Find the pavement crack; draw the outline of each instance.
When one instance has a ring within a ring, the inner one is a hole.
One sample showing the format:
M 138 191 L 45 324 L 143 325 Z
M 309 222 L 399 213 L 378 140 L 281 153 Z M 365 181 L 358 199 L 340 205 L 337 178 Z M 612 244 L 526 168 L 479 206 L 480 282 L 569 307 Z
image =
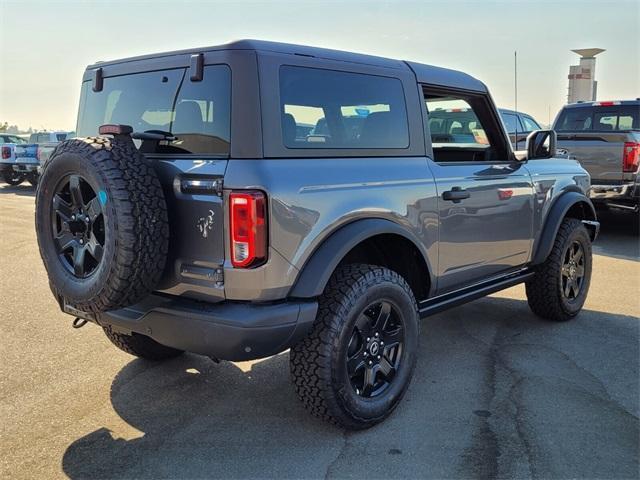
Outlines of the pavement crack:
M 325 472 L 324 479 L 327 480 L 332 477 L 332 471 L 336 466 L 341 459 L 345 456 L 345 453 L 349 445 L 349 441 L 348 438 L 349 434 L 347 431 L 343 431 L 342 434 L 343 443 L 334 459 L 329 463 Z

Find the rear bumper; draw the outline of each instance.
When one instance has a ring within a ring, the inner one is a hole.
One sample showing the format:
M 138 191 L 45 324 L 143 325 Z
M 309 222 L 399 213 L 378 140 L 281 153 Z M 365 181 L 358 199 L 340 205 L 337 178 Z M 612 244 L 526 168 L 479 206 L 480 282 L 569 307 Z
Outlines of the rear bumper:
M 226 360 L 239 361 L 261 358 L 279 353 L 294 345 L 308 332 L 314 322 L 318 306 L 316 302 L 284 302 L 268 304 L 225 302 L 213 304 L 157 295 L 151 295 L 141 303 L 124 309 L 100 313 L 95 317 L 64 306 L 67 313 L 86 318 L 104 326 L 108 325 L 119 331 L 126 333 L 134 332 L 146 335 L 164 345 L 195 353 Z
M 591 186 L 589 195 L 594 204 L 605 204 L 611 207 L 633 210 L 637 211 L 640 204 L 640 184 L 632 182 L 615 185 L 609 185 L 595 184 Z
M 37 172 L 40 166 L 39 163 L 22 162 L 20 163 L 14 163 L 13 166 L 13 170 L 18 172 L 27 173 Z

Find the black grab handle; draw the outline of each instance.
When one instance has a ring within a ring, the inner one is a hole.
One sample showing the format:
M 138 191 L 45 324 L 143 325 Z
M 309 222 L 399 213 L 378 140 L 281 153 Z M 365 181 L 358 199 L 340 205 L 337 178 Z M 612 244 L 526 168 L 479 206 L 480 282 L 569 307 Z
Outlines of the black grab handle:
M 443 200 L 452 201 L 456 203 L 462 201 L 460 200 L 466 199 L 470 197 L 470 193 L 462 188 L 460 187 L 454 187 L 449 191 L 443 192 L 442 196 Z

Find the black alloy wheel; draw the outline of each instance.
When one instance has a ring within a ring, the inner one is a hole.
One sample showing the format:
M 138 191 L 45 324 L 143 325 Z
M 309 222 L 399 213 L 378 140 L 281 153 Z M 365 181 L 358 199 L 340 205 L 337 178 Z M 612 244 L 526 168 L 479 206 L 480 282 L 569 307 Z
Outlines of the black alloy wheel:
M 367 398 L 376 397 L 385 392 L 391 384 L 402 359 L 405 329 L 396 307 L 387 301 L 379 301 L 368 306 L 359 316 L 353 329 L 347 350 L 347 372 L 352 387 L 357 395 Z
M 24 181 L 26 177 L 23 173 L 14 171 L 8 171 L 3 174 L 3 179 L 7 184 L 12 186 L 16 186 L 20 184 Z
M 416 362 L 418 349 L 419 327 L 418 309 L 413 292 L 404 278 L 396 272 L 384 267 L 365 264 L 345 264 L 337 268 L 318 301 L 318 313 L 312 328 L 290 351 L 290 363 L 292 378 L 297 394 L 307 409 L 314 415 L 349 429 L 369 428 L 389 416 L 399 403 L 409 386 Z
M 86 278 L 92 275 L 100 264 L 103 254 L 105 242 L 105 225 L 102 204 L 106 195 L 103 191 L 99 191 L 80 175 L 73 174 L 63 178 L 55 192 L 52 203 L 53 214 L 51 217 L 53 222 L 52 229 L 55 246 L 59 258 L 65 268 L 77 278 Z
M 585 269 L 585 259 L 584 250 L 581 243 L 577 241 L 573 241 L 567 248 L 564 255 L 561 271 L 561 287 L 563 295 L 569 300 L 574 300 L 580 295 L 582 287 L 584 283 Z
M 543 263 L 535 267 L 534 275 L 525 282 L 526 293 L 529 305 L 534 313 L 543 318 L 556 321 L 566 321 L 575 317 L 581 310 L 584 304 L 588 293 L 592 268 L 592 258 L 591 237 L 589 232 L 581 220 L 573 218 L 565 218 L 559 228 L 551 252 Z

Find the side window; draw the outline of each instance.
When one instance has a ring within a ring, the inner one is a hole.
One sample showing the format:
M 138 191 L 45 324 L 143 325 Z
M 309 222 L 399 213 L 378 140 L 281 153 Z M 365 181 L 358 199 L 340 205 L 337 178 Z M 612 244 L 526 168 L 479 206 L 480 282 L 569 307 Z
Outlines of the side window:
M 431 91 L 427 88 L 424 93 L 433 152 L 435 161 L 439 162 L 458 161 L 485 161 L 497 159 L 506 160 L 508 156 L 508 150 L 501 127 L 491 112 L 487 99 L 481 95 L 470 95 L 459 93 Z
M 433 97 L 426 100 L 427 109 L 429 116 L 429 126 L 434 122 L 440 123 L 440 127 L 437 132 L 431 131 L 431 136 L 433 147 L 436 148 L 450 144 L 458 144 L 470 146 L 474 148 L 478 147 L 483 148 L 489 143 L 481 123 L 470 105 L 464 99 L 449 97 Z
M 408 122 L 403 88 L 400 80 L 393 78 L 304 67 L 282 66 L 280 70 L 280 101 L 283 142 L 287 148 L 392 148 L 404 149 L 409 146 Z
M 523 132 L 524 129 L 520 123 L 517 115 L 509 113 L 502 113 L 501 115 L 506 128 L 508 133 Z
M 541 127 L 530 117 L 526 116 L 522 116 L 522 120 L 524 124 L 525 131 L 528 132 L 541 129 Z

